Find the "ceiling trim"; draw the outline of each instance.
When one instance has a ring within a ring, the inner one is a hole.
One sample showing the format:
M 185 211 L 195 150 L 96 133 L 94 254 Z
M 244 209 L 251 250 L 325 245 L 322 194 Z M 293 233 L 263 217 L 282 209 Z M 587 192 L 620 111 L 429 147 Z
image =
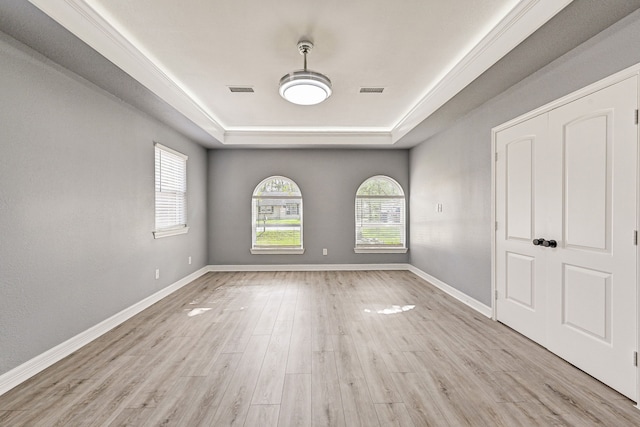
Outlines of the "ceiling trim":
M 390 132 L 352 131 L 298 131 L 294 130 L 288 131 L 229 131 L 225 133 L 225 145 L 232 145 L 243 146 L 247 145 L 292 146 L 306 146 L 317 145 L 326 146 L 330 145 L 369 146 L 388 146 L 392 145 L 392 136 Z
M 399 118 L 396 124 L 389 129 L 371 131 L 352 129 L 346 132 L 338 128 L 307 129 L 297 128 L 265 127 L 258 129 L 226 127 L 203 103 L 176 78 L 163 68 L 159 62 L 138 47 L 83 0 L 66 0 L 55 2 L 48 0 L 28 0 L 33 4 L 154 93 L 205 131 L 225 145 L 300 144 L 345 145 L 393 145 L 536 30 L 569 4 L 573 0 L 522 0 L 484 37 L 428 90 L 417 103 Z
M 173 77 L 160 66 L 125 37 L 88 4 L 82 0 L 65 0 L 61 2 L 53 2 L 49 0 L 28 0 L 33 4 L 72 33 L 116 65 L 215 138 L 222 141 L 224 137 L 224 129 L 213 113 L 207 110 L 194 94 L 189 92 L 177 79 Z
M 229 127 L 226 129 L 226 133 L 239 132 L 247 132 L 256 134 L 263 132 L 273 132 L 280 133 L 289 132 L 312 133 L 328 133 L 326 132 L 335 133 L 390 133 L 391 129 L 386 127 L 376 126 L 365 127 L 335 126 L 329 128 L 318 126 L 239 126 L 237 127 Z
M 519 44 L 574 0 L 522 0 L 477 44 L 438 81 L 434 85 L 413 108 L 400 119 L 392 130 L 392 142 L 395 143 L 428 117 Z

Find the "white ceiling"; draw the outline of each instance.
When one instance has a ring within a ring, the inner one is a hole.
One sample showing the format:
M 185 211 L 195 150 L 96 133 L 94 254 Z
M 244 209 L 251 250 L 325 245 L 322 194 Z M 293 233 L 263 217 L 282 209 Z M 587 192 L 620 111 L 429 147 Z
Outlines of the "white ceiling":
M 180 3 L 170 0 L 29 0 L 34 4 L 223 144 L 230 146 L 392 146 L 415 127 L 572 1 L 570 0 L 410 0 L 399 2 L 380 0 L 324 0 L 233 1 L 195 0 Z M 334 93 L 326 102 L 315 106 L 299 106 L 287 103 L 278 94 L 278 80 L 286 73 L 302 68 L 302 59 L 295 45 L 305 37 L 316 45 L 308 56 L 309 68 L 327 75 L 333 82 Z M 231 93 L 228 86 L 251 86 L 255 93 Z M 360 87 L 384 87 L 383 94 L 360 94 Z

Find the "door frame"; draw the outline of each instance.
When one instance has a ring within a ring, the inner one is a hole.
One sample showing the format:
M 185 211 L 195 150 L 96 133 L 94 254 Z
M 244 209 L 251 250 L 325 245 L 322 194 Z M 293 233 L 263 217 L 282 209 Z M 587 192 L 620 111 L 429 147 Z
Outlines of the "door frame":
M 496 252 L 497 248 L 496 240 L 497 236 L 496 230 L 497 226 L 496 217 L 496 173 L 497 151 L 496 141 L 497 133 L 539 115 L 547 113 L 552 110 L 584 97 L 634 76 L 639 80 L 640 88 L 640 62 L 621 71 L 602 79 L 513 119 L 493 128 L 491 132 L 491 225 L 491 318 L 497 322 L 497 312 L 496 308 L 497 292 Z M 637 312 L 640 313 L 640 249 L 637 251 L 636 296 Z M 636 318 L 636 352 L 640 354 L 640 314 Z M 638 402 L 636 402 L 636 408 L 640 409 L 640 367 L 636 366 L 636 377 Z M 640 230 L 640 193 L 639 195 L 636 210 L 636 230 Z M 637 187 L 640 192 L 640 157 L 636 177 Z M 638 125 L 636 138 L 640 144 L 640 125 Z M 640 107 L 640 92 L 636 96 Z

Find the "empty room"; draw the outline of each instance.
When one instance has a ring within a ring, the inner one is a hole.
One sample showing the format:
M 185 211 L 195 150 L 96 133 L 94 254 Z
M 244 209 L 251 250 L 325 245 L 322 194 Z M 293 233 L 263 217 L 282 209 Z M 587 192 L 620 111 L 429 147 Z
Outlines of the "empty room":
M 640 228 L 640 86 L 640 0 L 545 0 L 299 1 L 4 0 L 0 2 L 0 426 L 628 426 L 640 424 L 640 312 L 638 232 Z

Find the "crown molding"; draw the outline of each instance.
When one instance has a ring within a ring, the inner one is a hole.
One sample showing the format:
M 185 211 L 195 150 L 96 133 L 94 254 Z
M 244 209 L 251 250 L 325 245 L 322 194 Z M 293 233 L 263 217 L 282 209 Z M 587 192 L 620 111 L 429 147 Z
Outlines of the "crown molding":
M 206 132 L 225 145 L 263 145 L 306 146 L 311 145 L 392 146 L 419 124 L 546 22 L 568 5 L 573 0 L 521 0 L 494 28 L 421 97 L 419 102 L 402 115 L 391 129 L 380 130 L 344 129 L 331 127 L 309 130 L 297 128 L 283 129 L 266 127 L 258 130 L 240 130 L 225 126 L 204 104 L 175 77 L 161 66 L 157 60 L 137 46 L 84 0 L 65 0 L 54 2 L 47 0 L 28 0 L 34 5 L 150 90 Z
M 91 47 L 135 79 L 219 141 L 224 140 L 224 128 L 214 114 L 206 109 L 193 93 L 189 91 L 174 77 L 164 70 L 156 61 L 133 44 L 130 40 L 114 27 L 93 8 L 82 0 L 66 0 L 54 2 L 50 0 L 28 0 L 34 5 Z
M 374 146 L 392 146 L 391 132 L 386 131 L 334 131 L 330 130 L 324 131 L 320 130 L 308 131 L 292 129 L 290 130 L 272 130 L 267 129 L 256 131 L 226 131 L 223 144 L 240 146 L 245 145 L 258 145 L 298 146 L 325 145 Z
M 438 81 L 427 92 L 415 106 L 402 116 L 392 130 L 392 142 L 395 143 L 408 133 L 509 52 L 574 0 L 522 0 L 484 37 Z

